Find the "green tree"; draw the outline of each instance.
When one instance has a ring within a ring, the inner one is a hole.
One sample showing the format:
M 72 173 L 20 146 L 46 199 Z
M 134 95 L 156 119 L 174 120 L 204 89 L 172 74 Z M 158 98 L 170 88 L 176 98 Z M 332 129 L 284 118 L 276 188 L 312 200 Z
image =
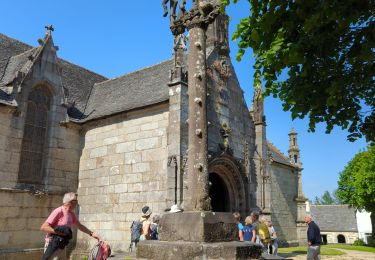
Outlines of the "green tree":
M 252 48 L 255 60 L 255 79 L 262 79 L 265 85 L 264 94 L 278 97 L 282 102 L 284 111 L 291 111 L 292 119 L 309 117 L 309 130 L 314 131 L 317 123 L 323 122 L 327 123 L 326 132 L 330 133 L 335 125 L 349 131 L 348 139 L 352 141 L 364 135 L 368 141 L 375 141 L 375 86 L 374 82 L 375 62 L 375 0 L 307 0 L 247 0 L 251 6 L 249 17 L 241 19 L 233 36 L 233 40 L 238 40 L 239 50 L 237 54 L 237 61 L 241 59 L 247 48 Z M 237 0 L 222 0 L 223 11 L 232 1 L 236 4 Z M 283 72 L 287 73 L 287 77 L 280 77 Z
M 336 190 L 331 194 L 329 191 L 325 191 L 321 198 L 320 198 L 316 196 L 314 200 L 314 204 L 319 205 L 328 205 L 341 204 L 341 202 L 339 198 L 336 198 Z
M 348 164 L 340 175 L 338 185 L 337 195 L 343 202 L 364 210 L 371 212 L 372 232 L 372 241 L 375 241 L 375 144 L 368 146 L 368 150 L 358 153 Z

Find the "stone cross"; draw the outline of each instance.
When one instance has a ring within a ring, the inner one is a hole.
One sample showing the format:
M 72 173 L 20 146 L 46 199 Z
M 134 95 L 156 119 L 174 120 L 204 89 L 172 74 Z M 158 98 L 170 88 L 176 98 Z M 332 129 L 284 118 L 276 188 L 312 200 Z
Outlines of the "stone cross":
M 189 33 L 188 78 L 189 114 L 188 119 L 189 123 L 188 136 L 188 183 L 190 198 L 186 201 L 185 206 L 186 210 L 191 211 L 211 211 L 211 203 L 209 195 L 208 174 L 208 161 L 207 157 L 208 153 L 207 140 L 207 106 L 206 101 L 207 97 L 206 66 L 206 30 L 209 24 L 213 22 L 216 17 L 219 13 L 220 6 L 218 1 L 196 0 L 188 12 L 185 8 L 186 0 L 181 1 L 178 17 L 176 14 L 177 0 L 171 0 L 170 4 L 171 30 L 175 37 L 184 33 L 187 28 Z M 167 4 L 169 0 L 163 0 L 164 16 L 168 14 Z
M 54 29 L 52 25 L 49 25 L 47 26 L 44 27 L 48 30 L 46 31 L 54 31 Z

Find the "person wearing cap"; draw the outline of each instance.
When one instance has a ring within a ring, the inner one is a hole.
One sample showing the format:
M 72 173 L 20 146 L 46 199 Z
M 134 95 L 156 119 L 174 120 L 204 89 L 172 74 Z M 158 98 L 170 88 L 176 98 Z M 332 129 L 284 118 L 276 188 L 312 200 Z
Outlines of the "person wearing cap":
M 142 214 L 140 220 L 142 223 L 142 228 L 141 232 L 140 241 L 145 240 L 150 240 L 151 238 L 151 222 L 149 219 L 152 213 L 152 212 L 149 206 L 144 206 L 142 209 Z
M 60 236 L 66 235 L 54 229 L 59 226 L 65 226 L 70 228 L 75 227 L 92 237 L 100 241 L 99 235 L 92 231 L 82 224 L 80 222 L 76 216 L 74 211 L 78 203 L 77 194 L 72 192 L 64 194 L 63 201 L 63 205 L 53 210 L 45 222 L 41 225 L 40 230 L 46 232 L 47 234 L 45 238 L 45 245 L 44 250 L 46 251 L 51 240 L 51 236 L 54 234 Z M 68 259 L 67 254 L 66 247 L 63 249 L 57 249 L 49 259 L 54 260 L 64 260 Z

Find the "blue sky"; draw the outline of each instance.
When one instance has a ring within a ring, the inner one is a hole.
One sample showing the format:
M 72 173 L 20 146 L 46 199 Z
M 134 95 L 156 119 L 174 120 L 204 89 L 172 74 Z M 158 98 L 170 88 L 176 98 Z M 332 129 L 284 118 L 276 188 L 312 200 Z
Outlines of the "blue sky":
M 55 45 L 59 46 L 58 56 L 64 59 L 111 78 L 169 59 L 172 54 L 172 47 L 173 39 L 169 29 L 168 19 L 162 17 L 161 0 L 139 0 L 135 1 L 113 0 L 102 1 L 96 0 L 68 0 L 62 1 L 40 0 L 15 0 L 1 2 L 2 10 L 0 32 L 31 45 L 37 46 L 37 39 L 43 37 L 45 32 L 44 25 L 51 24 L 56 28 L 53 34 Z M 286 155 L 288 148 L 288 134 L 293 126 L 299 134 L 298 141 L 301 151 L 301 158 L 303 165 L 303 187 L 305 195 L 310 199 L 323 194 L 325 190 L 332 191 L 336 188 L 339 172 L 343 170 L 348 161 L 358 152 L 366 147 L 365 141 L 361 140 L 351 143 L 346 140 L 347 131 L 335 128 L 330 135 L 325 134 L 325 124 L 318 125 L 315 133 L 307 133 L 308 124 L 307 120 L 300 120 L 292 121 L 290 113 L 282 111 L 281 103 L 277 100 L 272 98 L 266 98 L 265 105 L 267 124 L 267 138 Z M 237 50 L 235 42 L 231 42 L 231 57 L 241 85 L 244 90 L 247 104 L 251 106 L 252 88 L 252 66 L 253 62 L 251 52 L 246 53 L 243 59 L 239 64 L 234 58 Z M 231 19 L 229 30 L 231 36 L 240 18 L 249 14 L 249 9 L 248 1 L 242 0 L 237 4 L 230 7 L 227 11 Z

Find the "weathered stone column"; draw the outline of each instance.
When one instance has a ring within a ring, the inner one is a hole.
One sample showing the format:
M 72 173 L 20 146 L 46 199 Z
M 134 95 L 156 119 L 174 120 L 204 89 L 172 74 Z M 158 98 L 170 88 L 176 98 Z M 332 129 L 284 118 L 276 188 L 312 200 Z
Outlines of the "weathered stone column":
M 206 100 L 207 94 L 206 71 L 206 44 L 205 25 L 198 24 L 189 29 L 189 34 L 188 79 L 189 85 L 188 89 L 189 101 L 189 113 L 188 120 L 189 124 L 188 137 L 188 172 L 190 201 L 186 205 L 187 211 L 206 211 L 211 209 L 208 186 L 207 139 L 207 115 Z

